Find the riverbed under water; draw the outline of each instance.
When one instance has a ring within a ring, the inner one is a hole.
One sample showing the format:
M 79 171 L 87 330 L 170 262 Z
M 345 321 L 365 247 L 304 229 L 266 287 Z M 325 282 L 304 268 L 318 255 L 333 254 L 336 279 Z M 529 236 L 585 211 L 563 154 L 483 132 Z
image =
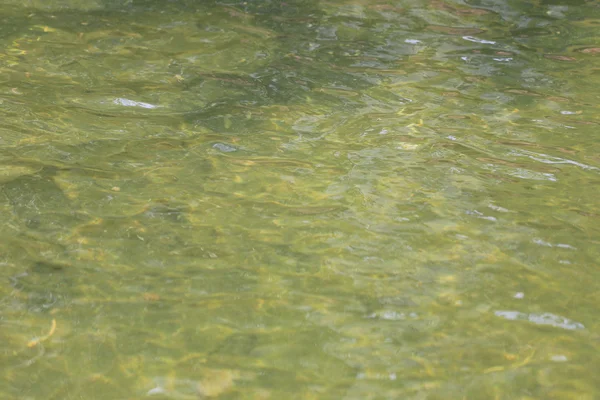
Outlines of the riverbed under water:
M 600 9 L 598 1 L 430 0 L 259 0 L 255 1 L 61 0 L 4 0 L 0 6 L 0 397 L 4 399 L 428 399 L 596 399 L 600 397 L 600 253 L 600 95 Z

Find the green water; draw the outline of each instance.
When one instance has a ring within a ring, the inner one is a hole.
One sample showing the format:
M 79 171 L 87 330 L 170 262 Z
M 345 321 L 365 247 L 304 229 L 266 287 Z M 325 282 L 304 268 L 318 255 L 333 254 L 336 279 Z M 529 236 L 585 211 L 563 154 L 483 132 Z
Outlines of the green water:
M 3 0 L 0 10 L 0 399 L 8 399 L 590 399 L 600 399 L 600 269 L 600 109 L 600 6 L 597 1 L 431 0 L 377 1 L 355 0 L 160 1 L 142 0 Z

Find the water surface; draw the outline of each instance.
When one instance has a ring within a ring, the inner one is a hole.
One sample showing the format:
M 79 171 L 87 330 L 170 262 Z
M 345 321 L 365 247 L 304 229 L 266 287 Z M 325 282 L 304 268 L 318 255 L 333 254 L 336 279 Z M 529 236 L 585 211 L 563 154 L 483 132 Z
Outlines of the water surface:
M 598 110 L 600 8 L 596 1 L 535 2 L 486 0 L 326 1 L 222 1 L 3 0 L 0 10 L 0 398 L 17 399 L 593 399 L 600 397 L 599 224 L 600 144 Z

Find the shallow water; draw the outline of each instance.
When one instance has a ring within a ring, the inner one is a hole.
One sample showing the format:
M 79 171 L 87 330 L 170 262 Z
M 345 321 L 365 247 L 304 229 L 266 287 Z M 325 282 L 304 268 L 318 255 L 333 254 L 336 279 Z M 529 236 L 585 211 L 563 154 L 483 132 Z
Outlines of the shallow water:
M 4 0 L 0 6 L 0 236 L 0 398 L 9 399 L 594 399 L 600 397 L 599 224 L 600 142 L 598 110 L 600 8 L 596 1 L 535 2 L 487 0 L 477 1 L 233 1 Z

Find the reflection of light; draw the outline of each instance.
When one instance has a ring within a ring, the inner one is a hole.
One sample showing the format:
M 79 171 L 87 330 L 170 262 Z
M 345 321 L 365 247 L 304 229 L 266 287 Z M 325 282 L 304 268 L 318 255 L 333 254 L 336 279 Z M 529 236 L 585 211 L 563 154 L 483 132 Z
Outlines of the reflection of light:
M 483 44 L 495 44 L 497 43 L 493 41 L 483 40 L 485 39 L 480 39 L 470 36 L 463 36 L 462 38 L 465 40 Z
M 139 107 L 149 109 L 153 109 L 159 107 L 157 106 L 152 104 L 130 100 L 122 98 L 118 98 L 113 101 L 114 103 L 115 104 L 130 107 Z
M 559 244 L 554 244 L 550 243 L 538 238 L 534 238 L 533 241 L 536 244 L 546 247 L 556 247 L 566 249 L 577 250 L 577 248 L 568 244 L 558 243 Z
M 538 314 L 534 313 L 529 314 L 516 311 L 496 311 L 494 315 L 510 320 L 525 320 L 540 325 L 549 325 L 555 327 L 571 330 L 585 329 L 584 325 L 578 322 L 573 321 L 566 318 L 549 313 Z

